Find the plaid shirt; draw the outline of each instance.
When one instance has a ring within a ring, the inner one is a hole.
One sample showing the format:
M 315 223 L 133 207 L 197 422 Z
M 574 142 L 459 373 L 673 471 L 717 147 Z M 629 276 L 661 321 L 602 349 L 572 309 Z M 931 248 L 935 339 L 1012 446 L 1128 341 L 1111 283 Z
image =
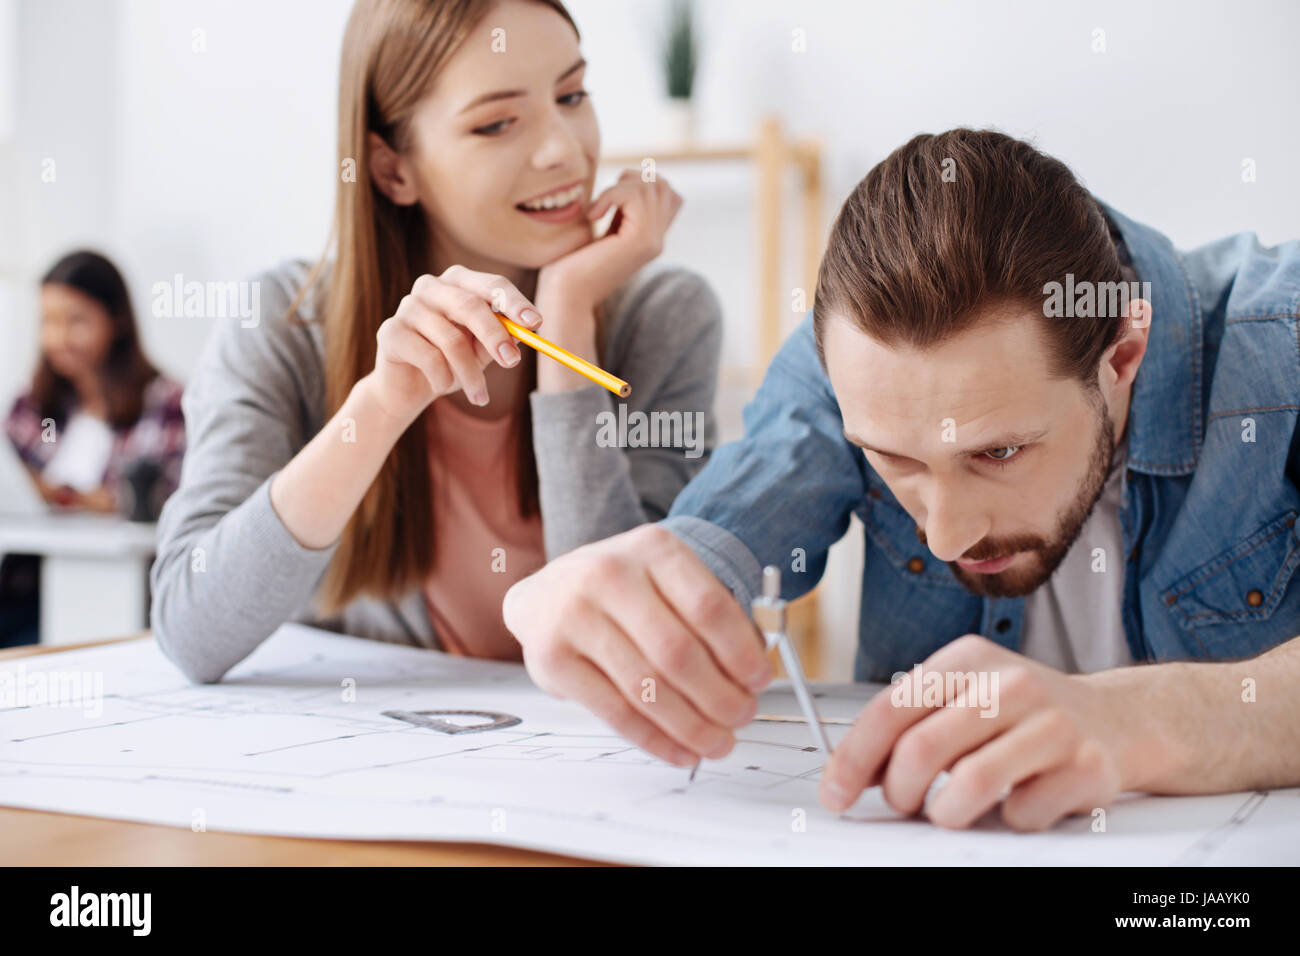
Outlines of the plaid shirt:
M 185 431 L 181 405 L 183 386 L 159 374 L 145 388 L 141 416 L 131 427 L 114 430 L 114 441 L 101 483 L 114 492 L 120 504 L 130 501 L 130 495 L 123 493 L 123 473 L 140 461 L 152 461 L 161 468 L 164 494 L 158 500 L 165 500 L 178 486 L 185 445 Z M 54 430 L 55 441 L 43 441 L 42 417 L 29 391 L 15 398 L 5 423 L 6 434 L 24 463 L 40 473 L 58 450 L 57 437 L 61 432 L 62 421 Z

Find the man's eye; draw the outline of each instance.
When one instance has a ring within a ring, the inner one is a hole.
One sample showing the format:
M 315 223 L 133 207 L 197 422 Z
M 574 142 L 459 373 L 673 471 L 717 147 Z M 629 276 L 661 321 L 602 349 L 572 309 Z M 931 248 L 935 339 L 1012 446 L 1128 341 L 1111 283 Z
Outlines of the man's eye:
M 1023 446 L 1003 446 L 998 448 L 989 449 L 982 453 L 985 456 L 992 461 L 1000 464 L 1008 462 L 1017 456 Z

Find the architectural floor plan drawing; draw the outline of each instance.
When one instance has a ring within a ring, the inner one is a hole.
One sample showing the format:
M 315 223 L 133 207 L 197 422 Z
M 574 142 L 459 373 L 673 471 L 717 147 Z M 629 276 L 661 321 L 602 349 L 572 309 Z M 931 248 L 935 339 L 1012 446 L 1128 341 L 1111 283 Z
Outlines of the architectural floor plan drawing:
M 619 738 L 581 707 L 538 691 L 519 665 L 473 660 L 287 624 L 217 685 L 191 685 L 148 640 L 4 662 L 0 679 L 0 804 L 209 830 L 336 838 L 490 842 L 610 860 L 659 864 L 1158 864 L 1300 863 L 1300 789 L 1171 799 L 1124 795 L 1107 810 L 1105 832 L 1096 832 L 1091 818 L 1070 818 L 1044 834 L 1017 834 L 991 813 L 970 831 L 945 831 L 919 818 L 902 818 L 872 788 L 842 817 L 821 809 L 815 794 L 822 761 L 802 723 L 756 722 L 738 732 L 739 744 L 725 760 L 704 762 L 692 784 L 687 770 L 661 763 Z M 852 718 L 877 687 L 815 684 L 822 718 Z M 792 693 L 779 686 L 763 695 L 762 714 L 799 715 Z M 86 694 L 72 702 L 55 688 L 72 686 L 76 676 Z M 831 725 L 831 743 L 838 743 L 849 727 Z

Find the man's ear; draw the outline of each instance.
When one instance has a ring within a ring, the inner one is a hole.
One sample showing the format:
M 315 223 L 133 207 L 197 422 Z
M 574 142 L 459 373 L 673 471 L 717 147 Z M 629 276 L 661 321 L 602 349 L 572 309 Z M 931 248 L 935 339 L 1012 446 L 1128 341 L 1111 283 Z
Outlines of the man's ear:
M 407 159 L 396 152 L 376 133 L 372 131 L 367 134 L 367 141 L 370 177 L 377 188 L 396 205 L 402 206 L 415 204 L 420 199 L 412 165 Z
M 1103 365 L 1113 376 L 1113 384 L 1120 387 L 1132 385 L 1146 351 L 1152 316 L 1152 305 L 1145 299 L 1137 298 L 1130 301 L 1126 315 L 1124 329 L 1118 341 L 1110 347 L 1103 359 Z

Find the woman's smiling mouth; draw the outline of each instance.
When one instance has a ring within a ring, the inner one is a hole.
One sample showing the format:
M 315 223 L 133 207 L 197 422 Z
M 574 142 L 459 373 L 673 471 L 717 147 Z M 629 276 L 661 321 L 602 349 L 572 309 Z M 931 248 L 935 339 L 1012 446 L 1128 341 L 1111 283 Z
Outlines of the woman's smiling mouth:
M 548 223 L 563 223 L 575 220 L 581 216 L 584 204 L 585 185 L 580 181 L 533 198 L 515 205 L 517 209 L 535 220 Z

